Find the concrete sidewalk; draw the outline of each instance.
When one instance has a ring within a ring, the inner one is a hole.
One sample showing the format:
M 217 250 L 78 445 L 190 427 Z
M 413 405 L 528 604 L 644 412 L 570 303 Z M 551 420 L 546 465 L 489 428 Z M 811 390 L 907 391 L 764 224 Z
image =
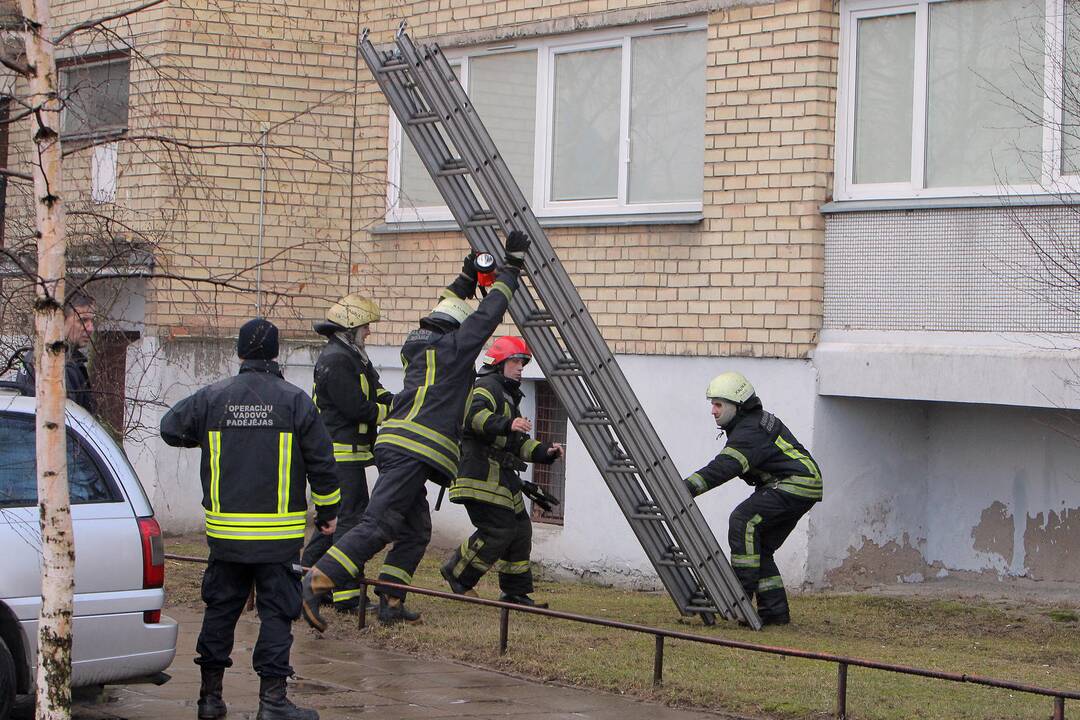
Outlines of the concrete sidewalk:
M 719 716 L 706 712 L 677 710 L 607 694 L 527 681 L 514 677 L 439 660 L 428 660 L 313 635 L 302 623 L 295 624 L 292 660 L 296 676 L 290 683 L 290 697 L 301 706 L 317 708 L 322 720 L 376 717 L 382 720 L 404 720 L 424 718 L 511 718 L 523 720 L 553 720 L 591 718 L 599 720 L 716 720 Z M 180 607 L 165 611 L 181 624 L 176 660 L 167 671 L 173 679 L 163 686 L 137 685 L 110 687 L 99 702 L 77 702 L 73 715 L 80 720 L 195 720 L 199 680 L 198 667 L 191 661 L 202 616 L 198 608 Z M 234 665 L 225 675 L 225 699 L 229 707 L 229 720 L 254 720 L 257 708 L 258 679 L 250 665 L 250 654 L 259 628 L 254 614 L 245 613 L 237 628 Z M 33 711 L 22 708 L 15 720 L 26 720 Z

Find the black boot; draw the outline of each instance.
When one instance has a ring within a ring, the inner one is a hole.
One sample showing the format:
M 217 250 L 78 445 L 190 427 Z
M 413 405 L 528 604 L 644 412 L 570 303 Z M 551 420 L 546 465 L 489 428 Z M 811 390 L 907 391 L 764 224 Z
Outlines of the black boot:
M 201 683 L 197 708 L 198 720 L 218 720 L 227 714 L 227 707 L 223 700 L 222 695 L 224 668 L 210 668 L 203 666 L 201 670 Z
M 389 597 L 380 594 L 378 613 L 378 618 L 381 624 L 388 625 L 403 623 L 422 623 L 420 613 L 410 611 L 404 606 L 404 601 L 399 598 Z
M 444 565 L 440 569 L 441 574 L 448 584 L 454 594 L 470 596 L 471 597 L 478 597 L 478 593 L 473 589 L 464 586 L 453 576 L 452 569 Z
M 503 593 L 499 599 L 503 602 L 538 608 L 548 608 L 548 603 L 544 602 L 536 602 L 528 594 L 507 594 Z
M 297 707 L 287 698 L 286 689 L 286 678 L 282 677 L 275 678 L 265 677 L 260 677 L 259 707 L 255 720 L 318 720 L 319 716 L 316 710 Z

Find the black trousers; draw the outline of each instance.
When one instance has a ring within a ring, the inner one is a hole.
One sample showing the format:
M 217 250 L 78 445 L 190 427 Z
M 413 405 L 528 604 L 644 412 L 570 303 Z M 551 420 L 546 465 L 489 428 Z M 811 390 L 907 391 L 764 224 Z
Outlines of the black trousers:
M 358 524 L 340 538 L 314 566 L 330 577 L 336 588 L 342 588 L 359 575 L 364 564 L 389 543 L 394 543 L 379 571 L 378 579 L 411 585 L 413 575 L 431 538 L 431 521 L 424 483 L 430 478 L 442 478 L 436 470 L 422 461 L 392 450 L 380 450 L 375 453 L 379 476 L 372 491 L 370 501 Z M 376 590 L 381 595 L 404 598 L 405 593 L 397 590 Z
M 206 606 L 202 627 L 197 643 L 195 663 L 208 668 L 227 668 L 232 665 L 231 654 L 233 647 L 235 627 L 254 585 L 256 592 L 256 606 L 260 620 L 259 634 L 252 656 L 253 667 L 260 677 L 274 678 L 289 677 L 293 672 L 289 659 L 292 642 L 291 625 L 300 615 L 301 607 L 300 579 L 293 571 L 290 563 L 238 563 L 221 561 L 211 558 L 203 577 L 202 598 Z
M 341 498 L 336 528 L 333 536 L 324 535 L 316 529 L 304 549 L 301 562 L 306 567 L 312 567 L 335 542 L 339 541 L 350 530 L 357 525 L 369 502 L 369 495 L 364 464 L 360 462 L 337 462 L 335 469 L 341 492 Z M 358 582 L 353 581 L 334 588 L 333 601 L 338 608 L 345 609 L 357 606 L 362 589 Z M 363 576 L 363 568 L 361 564 L 359 574 Z
M 729 521 L 729 541 L 733 569 L 748 597 L 757 599 L 757 610 L 763 619 L 785 616 L 789 614 L 788 602 L 782 579 L 773 556 L 793 530 L 801 517 L 813 507 L 814 501 L 802 498 L 771 488 L 759 488 L 734 509 Z
M 465 502 L 465 506 L 473 525 L 478 529 L 444 562 L 444 569 L 465 588 L 472 588 L 492 566 L 498 571 L 500 590 L 508 595 L 521 595 L 533 592 L 533 579 L 530 560 L 532 533 L 532 522 L 526 512 L 516 513 L 511 509 L 482 502 Z

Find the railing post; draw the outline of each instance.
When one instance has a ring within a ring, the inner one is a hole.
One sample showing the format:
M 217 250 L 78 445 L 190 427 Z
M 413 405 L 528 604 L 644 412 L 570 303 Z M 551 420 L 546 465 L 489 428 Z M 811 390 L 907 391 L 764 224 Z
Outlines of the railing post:
M 505 655 L 507 649 L 508 639 L 508 626 L 510 610 L 503 606 L 500 610 L 500 626 L 499 649 L 499 655 Z
M 1065 698 L 1061 696 L 1056 696 L 1054 699 L 1054 709 L 1053 720 L 1065 720 Z
M 368 584 L 361 584 L 360 587 L 362 591 L 359 599 L 358 614 L 358 629 L 363 630 L 366 626 L 366 619 L 368 603 L 368 597 L 367 593 L 368 589 Z
M 848 667 L 847 663 L 839 662 L 838 667 L 837 692 L 837 702 L 836 717 L 840 720 L 846 720 L 846 703 L 847 681 L 847 675 Z
M 653 687 L 660 687 L 662 684 L 663 668 L 664 636 L 657 634 L 655 638 L 654 668 L 653 671 Z

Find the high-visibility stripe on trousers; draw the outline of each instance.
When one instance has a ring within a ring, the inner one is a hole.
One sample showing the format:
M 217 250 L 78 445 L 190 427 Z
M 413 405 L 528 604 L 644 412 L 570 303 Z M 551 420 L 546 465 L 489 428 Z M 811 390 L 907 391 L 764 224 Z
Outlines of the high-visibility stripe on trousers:
M 789 611 L 786 593 L 779 571 L 774 560 L 774 554 L 794 529 L 800 518 L 813 507 L 815 501 L 776 490 L 775 488 L 759 488 L 732 511 L 729 523 L 729 540 L 732 567 L 749 599 L 757 597 L 757 610 L 763 619 L 788 615 Z
M 456 549 L 443 565 L 444 573 L 449 574 L 464 588 L 472 588 L 488 570 L 494 568 L 499 574 L 499 584 L 502 592 L 509 595 L 525 595 L 533 592 L 533 579 L 530 560 L 532 531 L 532 522 L 525 512 L 516 513 L 506 508 L 482 502 L 464 502 L 465 506 L 473 523 L 477 530 Z

